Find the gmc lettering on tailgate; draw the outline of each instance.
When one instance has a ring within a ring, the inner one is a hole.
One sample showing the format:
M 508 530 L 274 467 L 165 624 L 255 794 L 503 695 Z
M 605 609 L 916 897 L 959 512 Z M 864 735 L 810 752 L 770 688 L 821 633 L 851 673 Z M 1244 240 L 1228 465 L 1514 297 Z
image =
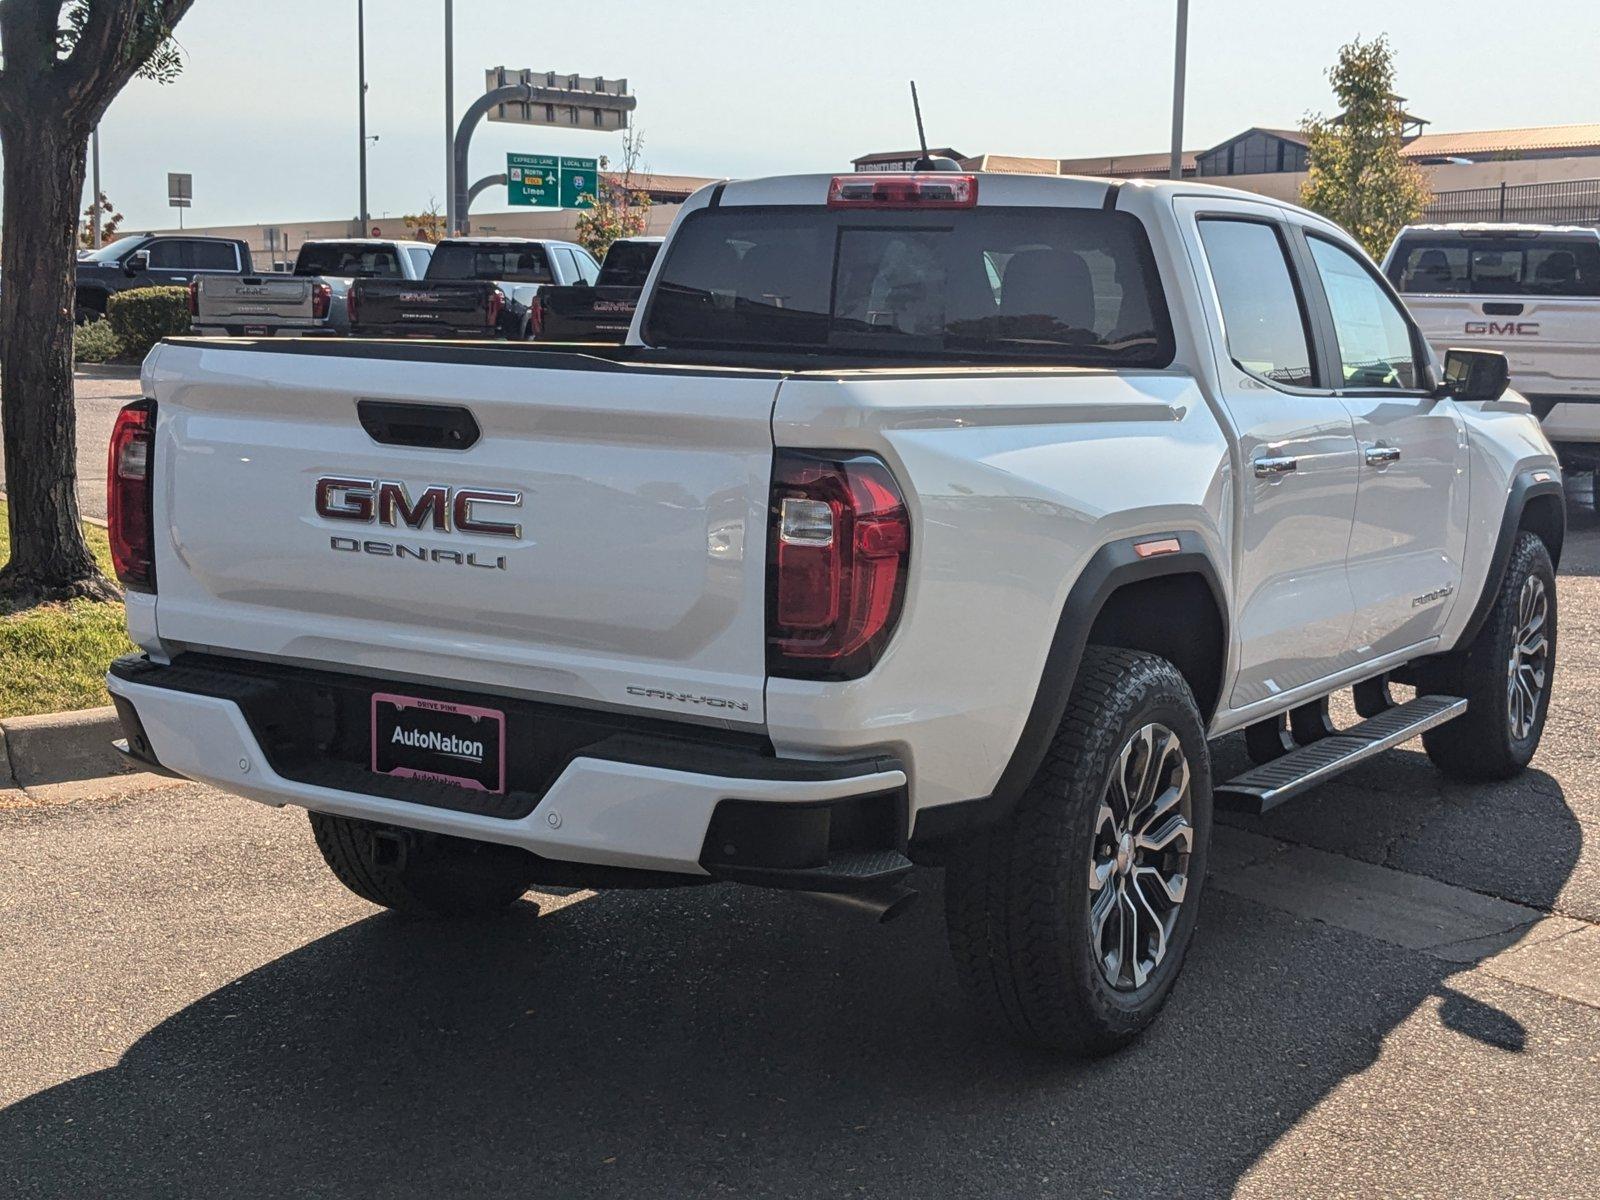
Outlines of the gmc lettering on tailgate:
M 1467 321 L 1464 330 L 1467 335 L 1478 336 L 1539 336 L 1540 323 L 1536 321 L 1519 322 L 1515 321 Z

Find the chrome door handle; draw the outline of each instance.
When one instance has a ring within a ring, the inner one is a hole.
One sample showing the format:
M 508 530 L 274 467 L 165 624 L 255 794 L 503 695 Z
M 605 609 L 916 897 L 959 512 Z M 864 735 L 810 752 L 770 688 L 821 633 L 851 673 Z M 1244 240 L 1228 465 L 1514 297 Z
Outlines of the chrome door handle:
M 1274 478 L 1296 471 L 1298 467 L 1298 460 L 1294 457 L 1261 457 L 1253 460 L 1254 475 L 1258 478 Z
M 183 283 L 188 282 L 187 277 L 179 276 L 173 276 L 173 283 Z
M 1402 456 L 1400 448 L 1395 446 L 1375 445 L 1365 448 L 1364 456 L 1367 464 L 1371 466 L 1384 466 L 1399 461 Z

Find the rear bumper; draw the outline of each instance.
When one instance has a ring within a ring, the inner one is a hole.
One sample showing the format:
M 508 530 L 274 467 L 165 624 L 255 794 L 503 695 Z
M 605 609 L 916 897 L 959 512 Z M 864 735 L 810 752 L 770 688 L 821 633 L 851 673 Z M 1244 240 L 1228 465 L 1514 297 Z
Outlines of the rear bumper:
M 337 336 L 338 330 L 326 325 L 307 326 L 251 325 L 232 323 L 222 324 L 214 323 L 195 323 L 190 330 L 194 336 L 269 337 L 326 337 Z
M 274 806 L 288 805 L 405 828 L 513 845 L 548 860 L 822 891 L 843 891 L 905 873 L 906 773 L 897 761 L 883 756 L 839 761 L 780 759 L 742 747 L 726 752 L 708 745 L 703 733 L 683 742 L 633 730 L 602 738 L 566 759 L 525 810 L 503 817 L 440 806 L 461 801 L 420 789 L 413 793 L 439 803 L 369 793 L 366 784 L 394 792 L 411 786 L 373 775 L 348 762 L 290 762 L 262 727 L 261 706 L 273 688 L 338 678 L 349 689 L 387 689 L 395 684 L 240 662 L 233 671 L 208 658 L 199 666 L 159 665 L 137 656 L 115 662 L 107 681 L 127 735 L 128 752 L 148 766 Z M 858 811 L 868 802 L 881 808 L 885 820 L 862 822 Z M 281 693 L 309 705 L 308 690 Z

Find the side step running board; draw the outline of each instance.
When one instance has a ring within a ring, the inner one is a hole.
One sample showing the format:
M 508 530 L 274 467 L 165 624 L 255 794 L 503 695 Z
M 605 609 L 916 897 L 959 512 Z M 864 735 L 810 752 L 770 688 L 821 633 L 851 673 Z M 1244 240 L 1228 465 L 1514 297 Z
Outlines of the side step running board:
M 1218 808 L 1260 814 L 1304 791 L 1466 712 L 1467 699 L 1429 694 L 1387 710 L 1346 731 L 1312 742 L 1217 786 L 1213 794 Z

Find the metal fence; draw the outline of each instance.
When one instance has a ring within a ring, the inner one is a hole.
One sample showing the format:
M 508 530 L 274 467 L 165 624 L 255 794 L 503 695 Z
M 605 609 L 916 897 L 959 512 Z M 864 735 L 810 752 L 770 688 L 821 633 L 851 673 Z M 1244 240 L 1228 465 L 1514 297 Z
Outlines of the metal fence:
M 1566 181 L 1453 190 L 1436 193 L 1425 212 L 1425 220 L 1432 222 L 1502 221 L 1543 224 L 1600 225 L 1600 178 Z

